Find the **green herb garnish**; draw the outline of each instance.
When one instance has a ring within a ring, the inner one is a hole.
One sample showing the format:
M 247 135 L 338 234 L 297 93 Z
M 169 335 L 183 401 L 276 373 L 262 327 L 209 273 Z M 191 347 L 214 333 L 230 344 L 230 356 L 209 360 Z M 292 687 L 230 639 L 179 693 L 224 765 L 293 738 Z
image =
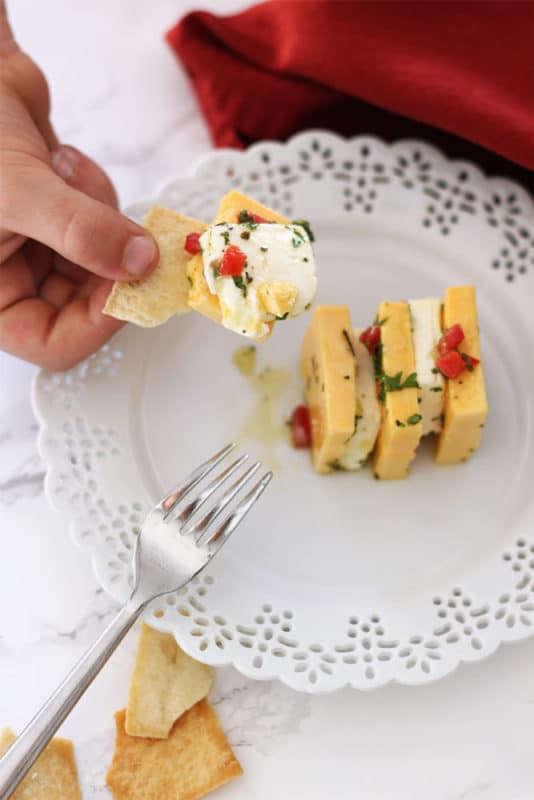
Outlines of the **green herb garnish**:
M 414 414 L 409 417 L 408 416 L 407 423 L 409 425 L 415 425 L 422 421 L 422 416 L 419 414 Z
M 373 322 L 373 325 L 378 326 L 382 326 L 388 321 L 389 317 L 387 317 L 380 319 L 376 316 Z
M 268 250 L 269 249 L 265 246 L 260 246 L 260 251 L 263 252 L 267 252 Z
M 474 368 L 470 360 L 469 356 L 464 353 L 460 353 L 460 355 L 468 371 L 473 372 Z
M 430 391 L 435 392 L 439 392 L 443 391 L 442 387 L 432 387 L 431 386 Z
M 305 230 L 309 240 L 311 242 L 315 241 L 315 237 L 310 224 L 309 221 L 302 219 L 298 219 L 296 220 L 292 220 L 293 224 L 298 225 Z
M 346 471 L 346 468 L 340 463 L 339 458 L 335 460 L 327 463 L 326 465 L 330 470 L 335 471 Z
M 248 210 L 244 209 L 239 212 L 238 217 L 238 222 L 242 224 L 249 223 L 254 223 L 254 219 L 252 215 Z
M 342 329 L 342 334 L 346 341 L 350 351 L 354 358 L 356 356 L 352 341 L 350 336 L 346 329 Z
M 218 278 L 220 276 L 219 267 L 219 262 L 215 260 L 211 264 L 211 266 L 214 278 Z
M 309 310 L 309 309 L 311 306 L 311 302 L 310 302 L 306 304 L 304 308 L 305 311 Z
M 220 233 L 220 235 L 223 239 L 225 243 L 225 245 L 229 245 L 229 239 L 230 235 L 228 231 L 224 231 Z
M 396 375 L 392 376 L 383 373 L 378 376 L 378 380 L 380 385 L 379 394 L 379 398 L 382 403 L 385 401 L 385 396 L 387 392 L 399 391 L 408 388 L 419 388 L 419 385 L 417 381 L 417 374 L 414 372 L 409 374 L 403 382 L 402 377 L 402 372 L 398 372 Z
M 432 367 L 431 373 L 437 375 L 435 374 L 439 374 L 439 370 L 435 367 L 433 369 Z
M 399 427 L 406 427 L 405 423 L 398 419 L 396 419 L 396 426 Z
M 355 415 L 354 429 L 350 437 L 347 438 L 344 443 L 346 444 L 351 441 L 354 436 L 356 435 L 358 427 L 358 424 L 359 420 L 363 417 L 360 415 Z
M 286 320 L 289 314 L 289 312 L 287 312 L 282 316 L 275 316 L 275 319 L 278 321 L 282 321 Z
M 248 297 L 247 296 L 248 291 L 247 286 L 244 281 L 242 276 L 233 276 L 233 281 L 236 287 L 241 290 L 242 293 L 244 298 Z

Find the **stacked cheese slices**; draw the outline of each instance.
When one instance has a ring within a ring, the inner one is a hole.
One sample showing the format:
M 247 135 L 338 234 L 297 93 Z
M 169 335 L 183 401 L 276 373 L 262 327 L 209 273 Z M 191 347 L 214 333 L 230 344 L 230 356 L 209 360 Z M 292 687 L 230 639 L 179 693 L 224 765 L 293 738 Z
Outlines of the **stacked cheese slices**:
M 305 383 L 305 395 L 310 417 L 313 464 L 318 473 L 359 469 L 372 453 L 375 476 L 381 479 L 398 479 L 406 477 L 421 438 L 428 434 L 437 434 L 436 461 L 441 464 L 450 464 L 467 460 L 478 447 L 488 410 L 482 364 L 474 286 L 447 288 L 444 302 L 434 298 L 400 302 L 385 302 L 380 305 L 374 324 L 365 330 L 352 329 L 348 307 L 342 306 L 321 306 L 316 309 L 302 346 L 302 371 Z
M 146 327 L 152 327 L 163 323 L 173 315 L 195 310 L 239 334 L 261 341 L 268 338 L 276 321 L 298 316 L 310 307 L 314 299 L 317 286 L 311 229 L 305 220 L 290 221 L 273 210 L 236 191 L 231 191 L 221 199 L 216 217 L 211 226 L 172 210 L 156 206 L 150 209 L 144 224 L 154 237 L 159 247 L 160 261 L 155 271 L 145 281 L 115 282 L 104 309 L 105 314 Z

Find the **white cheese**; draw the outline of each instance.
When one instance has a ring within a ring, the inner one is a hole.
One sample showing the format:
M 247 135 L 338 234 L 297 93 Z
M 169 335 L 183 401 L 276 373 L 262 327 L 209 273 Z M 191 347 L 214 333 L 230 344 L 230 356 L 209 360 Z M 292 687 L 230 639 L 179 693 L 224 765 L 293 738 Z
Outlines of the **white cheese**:
M 268 323 L 276 319 L 275 315 L 267 311 L 257 290 L 262 286 L 276 295 L 277 284 L 283 284 L 285 297 L 293 286 L 296 290 L 284 316 L 295 317 L 305 311 L 313 301 L 317 286 L 314 254 L 306 230 L 298 224 L 261 224 L 255 225 L 222 223 L 209 228 L 200 238 L 205 276 L 210 292 L 219 298 L 224 326 L 246 336 L 261 338 L 269 333 Z M 224 252 L 229 245 L 236 245 L 247 257 L 246 266 L 238 287 L 231 276 L 218 276 L 214 269 L 224 256 Z
M 361 467 L 373 449 L 381 423 L 381 410 L 377 395 L 373 360 L 366 347 L 359 339 L 362 329 L 354 329 L 353 345 L 356 356 L 355 368 L 356 372 L 356 391 L 358 414 L 355 421 L 355 431 L 352 437 L 348 440 L 343 458 L 340 460 L 343 467 L 349 470 L 355 470 Z
M 444 408 L 444 378 L 436 369 L 437 344 L 442 335 L 441 324 L 441 301 L 436 298 L 427 298 L 409 301 L 409 307 L 411 316 L 417 377 L 420 388 L 418 392 L 419 401 L 419 412 L 422 417 L 423 435 L 440 432 L 442 428 L 442 416 Z

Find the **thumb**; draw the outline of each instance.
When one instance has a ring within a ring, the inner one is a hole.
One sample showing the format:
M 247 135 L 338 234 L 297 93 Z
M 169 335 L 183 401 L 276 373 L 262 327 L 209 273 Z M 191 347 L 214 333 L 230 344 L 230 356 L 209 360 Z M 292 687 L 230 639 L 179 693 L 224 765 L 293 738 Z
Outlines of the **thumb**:
M 150 234 L 141 227 L 104 203 L 91 197 L 66 183 L 48 167 L 39 162 L 28 166 L 5 169 L 3 176 L 3 194 L 11 200 L 3 208 L 2 227 L 45 244 L 68 260 L 98 275 L 115 280 L 135 280 L 149 274 L 158 262 L 158 248 Z

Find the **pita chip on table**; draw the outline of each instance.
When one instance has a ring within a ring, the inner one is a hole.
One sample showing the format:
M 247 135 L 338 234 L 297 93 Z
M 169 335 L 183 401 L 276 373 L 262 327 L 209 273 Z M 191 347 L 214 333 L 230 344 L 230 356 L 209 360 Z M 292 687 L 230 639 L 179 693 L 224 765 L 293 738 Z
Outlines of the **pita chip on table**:
M 209 666 L 199 663 L 180 649 L 173 635 L 158 632 L 143 623 L 141 630 L 134 669 L 131 680 L 125 726 L 127 735 L 166 739 L 174 723 L 186 711 L 208 695 L 213 682 L 213 671 Z
M 115 800 L 195 800 L 243 773 L 242 769 L 227 741 L 213 710 L 206 700 L 202 700 L 178 718 L 167 739 L 156 739 L 128 736 L 125 729 L 125 710 L 115 713 L 116 729 L 115 753 L 106 780 Z
M 27 774 L 19 786 L 11 795 L 10 800 L 82 800 L 79 786 L 72 742 L 61 738 L 54 738 L 49 744 Z M 14 733 L 9 728 L 0 729 L 0 757 L 16 739 Z

